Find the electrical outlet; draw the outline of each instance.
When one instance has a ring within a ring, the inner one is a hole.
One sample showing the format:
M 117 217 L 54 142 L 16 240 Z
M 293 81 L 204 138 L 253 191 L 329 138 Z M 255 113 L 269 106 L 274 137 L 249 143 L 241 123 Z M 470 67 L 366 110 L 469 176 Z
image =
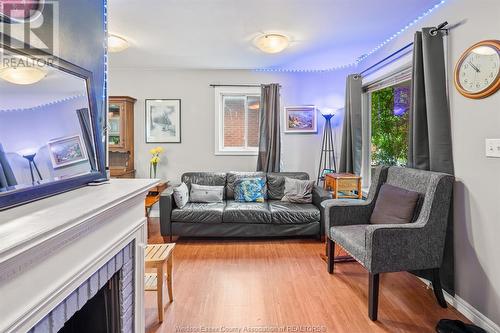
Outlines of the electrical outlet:
M 500 158 L 500 139 L 486 139 L 486 155 L 487 157 L 491 157 Z

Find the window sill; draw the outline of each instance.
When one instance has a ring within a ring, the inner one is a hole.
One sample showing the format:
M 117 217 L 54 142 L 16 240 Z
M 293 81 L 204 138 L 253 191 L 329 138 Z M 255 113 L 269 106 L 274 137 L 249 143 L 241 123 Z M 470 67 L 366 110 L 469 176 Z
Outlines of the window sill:
M 259 152 L 255 151 L 218 151 L 214 153 L 217 156 L 257 156 Z

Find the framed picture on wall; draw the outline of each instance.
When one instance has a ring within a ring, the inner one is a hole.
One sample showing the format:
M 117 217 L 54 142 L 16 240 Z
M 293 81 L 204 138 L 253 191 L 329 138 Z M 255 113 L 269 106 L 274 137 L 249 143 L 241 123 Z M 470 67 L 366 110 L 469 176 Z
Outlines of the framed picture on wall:
M 317 116 L 316 107 L 311 105 L 305 106 L 289 106 L 284 108 L 284 115 L 285 133 L 317 133 Z
M 82 139 L 79 135 L 75 135 L 66 137 L 54 139 L 47 143 L 51 160 L 52 165 L 54 169 L 60 168 L 81 162 L 86 161 L 87 159 L 86 151 Z
M 146 131 L 146 143 L 181 143 L 181 99 L 146 99 L 145 105 Z

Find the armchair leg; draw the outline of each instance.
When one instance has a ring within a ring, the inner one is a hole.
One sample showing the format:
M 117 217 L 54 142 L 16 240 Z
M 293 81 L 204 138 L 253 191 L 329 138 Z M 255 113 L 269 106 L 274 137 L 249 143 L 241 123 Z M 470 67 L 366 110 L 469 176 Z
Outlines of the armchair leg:
M 369 317 L 372 321 L 376 321 L 377 320 L 378 312 L 378 307 L 379 285 L 379 274 L 375 274 L 369 273 L 369 292 L 368 313 Z
M 439 305 L 443 308 L 447 308 L 447 304 L 443 294 L 440 278 L 439 268 L 434 268 L 436 269 L 432 269 L 432 283 L 434 294 L 437 300 Z
M 333 275 L 334 267 L 335 247 L 335 242 L 329 238 L 328 237 L 327 244 L 327 256 L 328 256 L 327 260 L 327 264 L 328 272 Z

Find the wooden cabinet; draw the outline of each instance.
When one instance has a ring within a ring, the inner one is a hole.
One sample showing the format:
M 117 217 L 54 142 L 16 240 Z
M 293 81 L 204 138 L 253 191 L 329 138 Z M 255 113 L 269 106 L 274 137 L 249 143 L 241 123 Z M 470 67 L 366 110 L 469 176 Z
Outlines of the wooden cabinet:
M 108 108 L 108 140 L 109 162 L 110 173 L 112 178 L 135 178 L 134 157 L 134 106 L 136 99 L 131 97 L 123 96 L 110 96 Z

